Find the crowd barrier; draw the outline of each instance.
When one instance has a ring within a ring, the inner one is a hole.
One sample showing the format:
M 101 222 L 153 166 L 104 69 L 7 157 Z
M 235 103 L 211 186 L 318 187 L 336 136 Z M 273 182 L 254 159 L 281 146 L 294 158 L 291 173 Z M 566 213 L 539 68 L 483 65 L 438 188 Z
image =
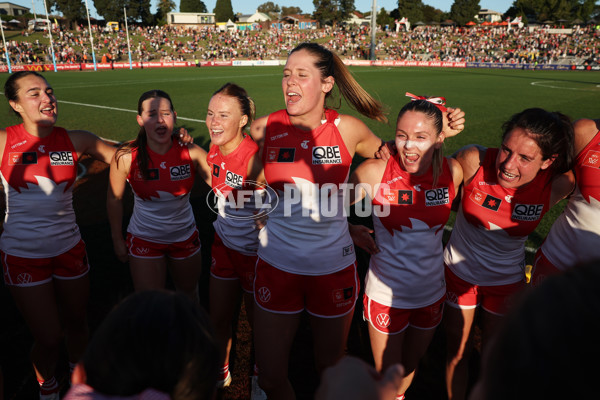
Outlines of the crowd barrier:
M 529 63 L 524 64 L 508 63 L 473 62 L 416 61 L 368 60 L 344 60 L 345 65 L 356 66 L 399 67 L 430 67 L 453 68 L 476 68 L 499 69 L 546 70 L 577 70 L 600 71 L 600 65 L 589 66 L 577 65 L 539 64 Z M 205 61 L 196 63 L 191 61 L 179 62 L 131 62 L 97 63 L 95 68 L 92 63 L 70 64 L 56 64 L 56 71 L 90 70 L 129 69 L 185 67 L 244 66 L 275 66 L 284 64 L 286 60 L 235 60 L 233 61 Z M 11 66 L 12 71 L 54 71 L 54 64 L 34 64 L 30 65 L 15 65 Z M 0 67 L 0 72 L 8 72 L 8 68 L 5 64 Z

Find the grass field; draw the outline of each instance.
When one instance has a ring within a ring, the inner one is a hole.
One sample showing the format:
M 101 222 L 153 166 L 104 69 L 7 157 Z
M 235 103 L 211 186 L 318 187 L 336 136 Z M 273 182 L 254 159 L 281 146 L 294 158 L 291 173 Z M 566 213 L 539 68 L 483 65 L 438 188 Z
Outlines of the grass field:
M 446 150 L 448 154 L 469 143 L 476 143 L 488 146 L 498 146 L 501 124 L 513 114 L 529 107 L 540 107 L 554 111 L 560 111 L 575 119 L 585 117 L 597 117 L 600 103 L 600 76 L 597 72 L 579 71 L 534 71 L 471 69 L 413 68 L 383 68 L 353 67 L 352 72 L 362 85 L 389 107 L 390 123 L 384 124 L 362 118 L 376 135 L 391 140 L 394 131 L 395 115 L 402 105 L 408 101 L 405 92 L 423 95 L 438 95 L 446 97 L 448 104 L 462 108 L 467 114 L 466 128 L 459 136 L 446 141 Z M 59 101 L 59 125 L 72 129 L 87 129 L 102 137 L 122 141 L 135 137 L 138 128 L 135 118 L 138 97 L 142 92 L 157 88 L 167 91 L 173 99 L 179 117 L 178 126 L 185 127 L 200 145 L 207 148 L 209 139 L 204 120 L 210 95 L 226 82 L 231 81 L 245 87 L 256 103 L 258 116 L 264 115 L 283 107 L 280 83 L 282 71 L 280 67 L 215 67 L 200 68 L 157 69 L 46 73 L 47 78 L 54 88 Z M 538 247 L 562 207 L 558 207 L 546 216 L 527 244 L 531 247 Z M 0 112 L 0 127 L 15 124 L 18 120 L 6 112 Z M 359 115 L 342 102 L 341 108 L 344 112 Z M 2 75 L 2 85 L 9 76 Z

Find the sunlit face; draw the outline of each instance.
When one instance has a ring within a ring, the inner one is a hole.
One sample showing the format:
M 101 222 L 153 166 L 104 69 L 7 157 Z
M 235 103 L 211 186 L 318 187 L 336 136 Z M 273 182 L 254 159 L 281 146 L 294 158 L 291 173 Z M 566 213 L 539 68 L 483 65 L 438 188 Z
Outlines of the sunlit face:
M 24 123 L 32 123 L 41 126 L 52 126 L 56 123 L 57 117 L 57 101 L 52 88 L 49 85 L 44 78 L 33 75 L 27 75 L 17 80 L 17 101 L 9 101 L 12 108 L 22 116 Z
M 222 148 L 227 153 L 235 149 L 243 137 L 242 129 L 248 121 L 248 117 L 243 114 L 238 100 L 233 97 L 221 94 L 216 94 L 210 100 L 206 117 L 206 125 L 209 131 L 212 145 L 216 145 Z
M 442 145 L 444 138 L 443 132 L 438 135 L 433 119 L 423 113 L 416 111 L 407 111 L 397 121 L 395 142 L 402 166 L 410 174 L 420 175 L 427 172 L 432 162 L 434 150 Z
M 163 144 L 170 143 L 176 120 L 176 113 L 172 108 L 172 104 L 167 98 L 160 97 L 146 99 L 142 104 L 142 113 L 136 117 L 139 125 L 144 127 L 147 137 L 148 143 Z
M 535 141 L 523 128 L 515 128 L 505 136 L 496 160 L 496 168 L 498 181 L 501 186 L 505 188 L 519 188 L 525 186 L 535 178 L 539 171 L 548 168 L 552 163 L 554 159 L 543 160 L 541 150 Z
M 289 55 L 284 69 L 282 81 L 282 88 L 287 111 L 290 116 L 299 116 L 307 114 L 311 111 L 316 110 L 321 113 L 323 109 L 325 96 L 333 87 L 334 82 L 333 77 L 328 77 L 323 79 L 320 71 L 316 66 L 317 58 L 306 50 L 299 50 Z

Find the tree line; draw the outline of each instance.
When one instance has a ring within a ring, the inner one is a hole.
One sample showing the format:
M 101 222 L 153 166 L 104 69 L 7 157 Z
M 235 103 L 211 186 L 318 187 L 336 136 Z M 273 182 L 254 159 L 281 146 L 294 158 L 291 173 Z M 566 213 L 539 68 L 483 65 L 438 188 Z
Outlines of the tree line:
M 520 15 L 524 22 L 544 22 L 549 20 L 557 23 L 578 21 L 585 23 L 600 16 L 600 5 L 598 0 L 515 0 L 503 17 L 512 19 Z M 398 0 L 398 8 L 388 11 L 381 7 L 375 19 L 379 26 L 393 26 L 395 20 L 405 17 L 413 24 L 417 22 L 442 22 L 449 19 L 461 26 L 474 19 L 481 9 L 479 0 L 455 0 L 449 12 L 445 12 L 426 4 L 421 0 Z M 166 23 L 166 15 L 178 7 L 173 0 L 158 0 L 156 12 L 152 14 L 150 0 L 92 0 L 98 14 L 108 21 L 124 21 L 124 8 L 127 12 L 128 22 L 144 25 L 161 25 Z M 314 11 L 311 16 L 322 25 L 335 25 L 347 20 L 356 9 L 353 0 L 313 0 Z M 85 19 L 86 14 L 84 0 L 48 0 L 49 10 L 62 13 L 65 19 L 71 23 Z M 281 7 L 271 0 L 258 6 L 258 10 L 274 18 L 303 13 L 299 7 Z M 218 22 L 237 19 L 230 0 L 217 0 L 213 11 Z M 207 12 L 207 8 L 202 0 L 180 0 L 179 12 Z M 364 16 L 369 17 L 371 13 L 367 11 Z

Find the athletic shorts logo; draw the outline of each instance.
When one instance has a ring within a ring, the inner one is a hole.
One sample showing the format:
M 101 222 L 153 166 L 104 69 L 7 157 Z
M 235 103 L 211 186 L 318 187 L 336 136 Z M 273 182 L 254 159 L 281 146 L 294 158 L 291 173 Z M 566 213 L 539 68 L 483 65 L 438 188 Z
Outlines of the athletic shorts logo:
M 333 164 L 341 164 L 342 160 L 339 148 L 339 146 L 319 146 L 313 147 L 312 152 L 312 165 Z
M 502 200 L 496 197 L 490 195 L 476 188 L 474 188 L 470 196 L 470 199 L 477 204 L 483 207 L 497 212 L 501 204 Z
M 37 152 L 9 152 L 9 165 L 28 165 L 37 164 Z
M 346 302 L 348 300 L 353 298 L 354 289 L 353 287 L 350 287 L 346 288 L 333 290 L 333 299 L 334 303 Z
M 141 255 L 145 255 L 149 253 L 150 249 L 145 247 L 136 247 L 135 250 L 136 254 Z
M 190 164 L 183 164 L 185 165 L 174 166 L 169 168 L 170 172 L 170 177 L 171 181 L 176 181 L 183 180 L 187 179 L 191 177 L 191 169 Z
M 220 173 L 220 166 L 217 164 L 213 164 L 213 168 L 212 175 L 216 177 L 219 177 Z
M 49 152 L 50 166 L 73 166 L 74 162 L 73 153 L 69 151 L 54 151 Z
M 595 168 L 600 168 L 600 151 L 596 151 L 590 150 L 586 155 L 584 158 L 583 166 L 585 166 Z
M 243 176 L 227 170 L 225 184 L 227 184 L 229 187 L 237 189 L 241 189 L 243 184 Z
M 262 286 L 264 287 L 259 288 L 257 294 L 258 292 L 258 296 L 261 302 L 266 303 L 268 303 L 269 302 L 271 298 L 271 294 L 270 290 L 266 287 Z
M 266 161 L 269 163 L 293 163 L 295 158 L 295 152 L 296 148 L 287 148 L 267 147 L 267 156 Z
M 28 273 L 22 273 L 17 276 L 17 283 L 20 284 L 27 284 L 32 282 L 32 276 Z
M 450 200 L 449 199 L 449 190 L 448 186 L 443 188 L 439 188 L 427 190 L 425 192 L 425 202 L 426 206 L 437 206 L 442 205 L 449 204 Z
M 376 322 L 379 327 L 383 328 L 387 328 L 390 326 L 391 320 L 390 315 L 386 313 L 381 313 L 376 316 Z
M 391 204 L 408 205 L 413 205 L 413 190 L 394 190 L 384 189 L 383 197 Z
M 527 221 L 536 221 L 540 219 L 542 215 L 544 204 L 515 204 L 513 211 L 511 216 L 512 220 Z
M 350 245 L 343 248 L 343 256 L 346 256 L 354 254 L 354 248 L 353 244 L 350 244 Z
M 454 304 L 458 304 L 458 297 L 456 293 L 454 292 L 447 292 L 446 295 L 446 300 L 451 303 Z
M 429 307 L 429 311 L 430 315 L 432 318 L 436 318 L 441 317 L 443 306 L 444 303 L 442 302 L 443 303 L 432 305 L 434 306 Z

